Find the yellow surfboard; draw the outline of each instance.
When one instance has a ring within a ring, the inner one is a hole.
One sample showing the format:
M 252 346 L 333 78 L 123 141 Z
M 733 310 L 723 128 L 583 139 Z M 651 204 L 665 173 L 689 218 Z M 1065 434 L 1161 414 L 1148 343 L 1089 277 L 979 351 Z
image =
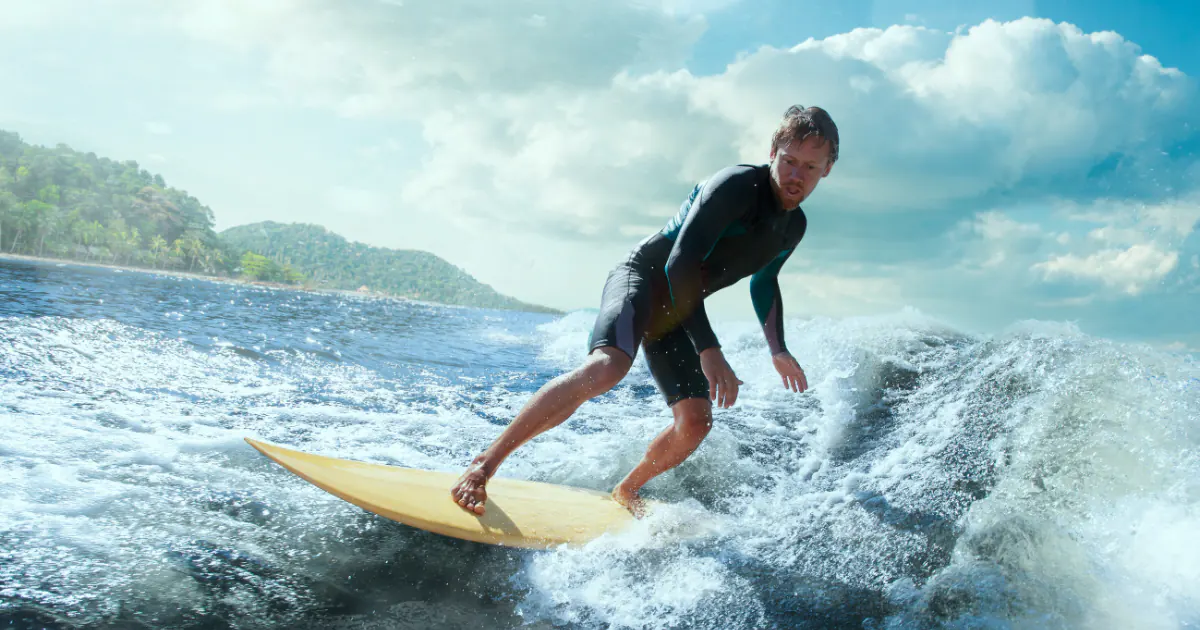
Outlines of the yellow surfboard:
M 607 532 L 615 532 L 634 521 L 633 515 L 604 492 L 545 483 L 495 477 L 489 481 L 485 514 L 477 515 L 462 508 L 453 501 L 449 491 L 458 478 L 457 474 L 384 465 L 320 456 L 245 438 L 250 445 L 288 470 L 333 495 L 381 516 L 434 533 L 482 543 L 533 549 L 583 544 Z M 655 504 L 647 501 L 648 511 Z

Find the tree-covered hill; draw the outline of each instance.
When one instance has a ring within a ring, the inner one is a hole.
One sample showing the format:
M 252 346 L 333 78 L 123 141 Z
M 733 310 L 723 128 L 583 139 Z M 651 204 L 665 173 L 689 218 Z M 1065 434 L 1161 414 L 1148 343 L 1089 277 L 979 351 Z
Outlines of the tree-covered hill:
M 395 250 L 351 242 L 319 225 L 293 223 L 283 224 L 269 221 L 230 228 L 220 233 L 219 238 L 234 249 L 257 252 L 281 267 L 286 266 L 300 273 L 316 286 L 348 290 L 355 290 L 362 287 L 392 295 L 439 302 L 493 308 L 541 311 L 549 310 L 502 295 L 436 255 L 418 250 Z
M 504 296 L 431 253 L 416 251 L 394 251 L 350 242 L 318 226 L 265 223 L 231 229 L 219 235 L 214 232 L 214 212 L 187 192 L 168 186 L 161 175 L 152 174 L 133 161 L 119 161 L 73 150 L 62 143 L 52 148 L 26 144 L 18 134 L 0 130 L 0 252 L 169 270 L 321 288 L 355 290 L 364 285 L 376 293 L 458 305 L 554 312 Z

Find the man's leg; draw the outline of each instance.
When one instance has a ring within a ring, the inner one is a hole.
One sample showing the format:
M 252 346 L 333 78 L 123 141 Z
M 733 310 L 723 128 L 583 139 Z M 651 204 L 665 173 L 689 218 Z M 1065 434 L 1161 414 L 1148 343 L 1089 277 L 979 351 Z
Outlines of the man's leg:
M 601 307 L 589 341 L 590 352 L 586 361 L 579 367 L 550 381 L 536 393 L 507 428 L 484 452 L 477 456 L 451 490 L 452 497 L 463 508 L 482 515 L 487 496 L 485 485 L 503 461 L 515 450 L 539 434 L 562 423 L 585 402 L 614 388 L 628 373 L 638 349 L 648 313 L 649 287 L 635 268 L 628 262 L 618 266 L 610 273 L 603 289 Z
M 615 488 L 612 493 L 613 498 L 640 517 L 644 510 L 644 504 L 639 495 L 640 489 L 653 478 L 680 464 L 696 450 L 709 432 L 712 425 L 711 400 L 707 398 L 689 398 L 673 404 L 674 422 L 660 433 L 650 444 L 643 459 Z
M 674 416 L 673 424 L 665 429 L 651 442 L 643 459 L 613 490 L 612 497 L 640 518 L 645 506 L 639 496 L 640 489 L 653 478 L 680 464 L 696 450 L 710 431 L 712 424 L 712 406 L 707 379 L 703 373 L 699 357 L 685 331 L 680 327 L 657 339 L 644 345 L 647 364 Z
M 624 378 L 632 364 L 632 359 L 622 351 L 612 347 L 600 347 L 590 353 L 583 365 L 548 382 L 529 400 L 514 420 L 488 448 L 474 459 L 466 471 L 451 490 L 451 494 L 459 505 L 478 514 L 484 513 L 486 497 L 485 485 L 505 459 L 515 450 L 539 434 L 560 424 L 568 418 L 586 401 L 610 390 Z

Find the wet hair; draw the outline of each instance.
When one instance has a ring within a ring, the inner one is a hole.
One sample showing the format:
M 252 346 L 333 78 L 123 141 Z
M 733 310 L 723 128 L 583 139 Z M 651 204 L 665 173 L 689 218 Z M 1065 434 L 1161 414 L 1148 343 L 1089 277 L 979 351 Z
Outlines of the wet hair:
M 828 112 L 818 106 L 804 108 L 794 104 L 786 111 L 780 124 L 772 138 L 772 151 L 776 150 L 780 147 L 794 141 L 800 142 L 811 136 L 816 136 L 825 140 L 830 144 L 830 164 L 836 162 L 839 156 L 839 137 L 837 127 Z

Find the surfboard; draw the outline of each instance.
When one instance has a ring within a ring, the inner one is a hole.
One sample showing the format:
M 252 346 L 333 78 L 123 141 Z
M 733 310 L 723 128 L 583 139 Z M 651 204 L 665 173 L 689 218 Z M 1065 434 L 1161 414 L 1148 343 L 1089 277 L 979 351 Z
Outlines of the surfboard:
M 468 512 L 453 501 L 449 491 L 461 474 L 385 465 L 318 455 L 266 443 L 246 437 L 245 441 L 264 455 L 308 482 L 348 502 L 385 518 L 433 533 L 481 543 L 531 549 L 545 549 L 561 545 L 576 546 L 584 544 L 608 532 L 616 532 L 635 521 L 633 515 L 606 492 L 541 482 L 495 477 L 487 483 L 488 498 L 483 516 Z M 655 502 L 647 501 L 647 511 L 653 509 Z

